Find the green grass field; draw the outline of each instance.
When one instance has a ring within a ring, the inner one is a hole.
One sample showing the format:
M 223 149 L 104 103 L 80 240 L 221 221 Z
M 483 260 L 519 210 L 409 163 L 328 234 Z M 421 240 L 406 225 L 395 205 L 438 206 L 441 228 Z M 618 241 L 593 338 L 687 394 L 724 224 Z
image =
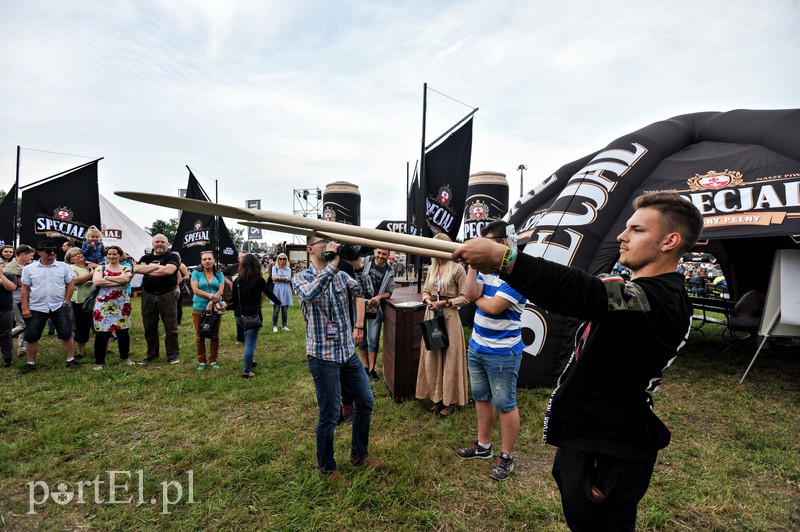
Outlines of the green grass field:
M 192 321 L 185 318 L 181 328 L 182 365 L 172 366 L 163 361 L 147 367 L 120 365 L 118 355 L 110 355 L 104 371 L 91 371 L 91 359 L 79 370 L 67 370 L 59 343 L 45 335 L 35 374 L 19 376 L 20 358 L 12 369 L 0 369 L 0 525 L 12 529 L 256 529 L 485 530 L 501 529 L 565 530 L 558 492 L 549 472 L 555 450 L 540 443 L 543 416 L 550 389 L 518 390 L 522 428 L 515 454 L 517 467 L 510 480 L 500 484 L 488 477 L 491 461 L 460 461 L 452 451 L 475 438 L 474 410 L 468 407 L 443 420 L 426 413 L 428 404 L 417 401 L 393 402 L 381 380 L 372 384 L 376 399 L 371 436 L 371 454 L 388 464 L 382 471 L 356 470 L 349 463 L 350 426 L 342 425 L 336 435 L 336 458 L 351 487 L 330 485 L 316 474 L 314 433 L 317 411 L 313 385 L 306 368 L 302 314 L 298 306 L 290 308 L 290 332 L 274 334 L 265 326 L 256 353 L 256 379 L 241 380 L 243 346 L 236 345 L 232 314 L 223 317 L 221 371 L 195 372 Z M 800 528 L 800 414 L 800 359 L 797 345 L 761 355 L 744 386 L 737 383 L 755 349 L 752 341 L 722 354 L 727 342 L 720 338 L 721 328 L 706 326 L 706 337 L 696 333 L 670 369 L 655 402 L 657 411 L 674 433 L 672 443 L 659 457 L 650 490 L 640 505 L 638 526 L 644 530 L 779 530 Z M 143 359 L 144 345 L 140 319 L 134 319 L 132 359 Z M 111 471 L 116 471 L 114 493 L 117 504 L 109 503 Z M 59 480 L 74 497 L 58 500 Z

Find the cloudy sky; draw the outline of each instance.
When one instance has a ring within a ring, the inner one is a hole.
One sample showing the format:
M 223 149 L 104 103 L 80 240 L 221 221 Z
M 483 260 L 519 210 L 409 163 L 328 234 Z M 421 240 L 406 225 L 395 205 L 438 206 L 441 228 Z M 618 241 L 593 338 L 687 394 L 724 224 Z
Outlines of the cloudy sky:
M 262 199 L 263 209 L 292 213 L 294 188 L 319 188 L 339 179 L 358 184 L 362 195 L 362 226 L 404 217 L 407 161 L 413 166 L 420 153 L 423 83 L 449 97 L 428 93 L 428 138 L 429 142 L 476 106 L 471 170 L 506 172 L 513 200 L 519 195 L 519 164 L 526 164 L 525 191 L 564 164 L 599 149 L 621 135 L 675 115 L 703 111 L 800 107 L 800 3 L 796 0 L 560 1 L 270 1 L 109 0 L 95 1 L 3 0 L 0 42 L 0 190 L 13 185 L 17 145 L 21 147 L 21 181 L 23 185 L 101 156 L 99 190 L 141 225 L 175 216 L 175 211 L 115 198 L 113 190 L 136 190 L 173 194 L 186 185 L 188 164 L 211 194 L 218 179 L 220 202 L 243 206 L 246 199 Z

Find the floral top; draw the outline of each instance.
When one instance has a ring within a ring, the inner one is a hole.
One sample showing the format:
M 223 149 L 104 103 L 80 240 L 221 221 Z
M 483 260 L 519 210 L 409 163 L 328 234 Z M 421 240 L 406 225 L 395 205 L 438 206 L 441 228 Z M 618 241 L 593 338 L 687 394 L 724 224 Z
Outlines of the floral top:
M 131 305 L 127 285 L 118 285 L 116 286 L 100 287 L 94 306 L 93 317 L 95 331 L 102 332 L 108 332 L 120 329 L 126 329 L 130 327 L 131 315 Z M 125 273 L 131 274 L 131 267 L 125 262 L 120 273 L 103 269 L 103 278 L 119 276 Z

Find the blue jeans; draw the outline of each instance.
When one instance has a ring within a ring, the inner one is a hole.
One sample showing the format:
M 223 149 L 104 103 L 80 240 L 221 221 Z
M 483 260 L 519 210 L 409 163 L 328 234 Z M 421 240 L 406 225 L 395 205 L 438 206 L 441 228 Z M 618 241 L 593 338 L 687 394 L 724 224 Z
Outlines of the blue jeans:
M 379 312 L 376 318 L 367 320 L 366 334 L 364 340 L 361 345 L 357 346 L 361 349 L 366 349 L 370 352 L 377 352 L 380 344 L 380 336 L 383 320 L 383 313 Z
M 276 306 L 278 305 L 273 305 L 273 309 L 272 320 L 273 327 L 277 327 L 279 310 L 282 314 L 282 326 L 285 327 L 287 326 L 288 318 L 288 306 L 286 305 Z
M 341 400 L 341 386 L 343 382 L 351 392 L 355 403 L 355 410 L 352 423 L 351 459 L 357 460 L 369 456 L 368 445 L 371 416 L 374 405 L 374 398 L 362 362 L 355 352 L 348 360 L 342 363 L 328 361 L 308 356 L 308 366 L 314 381 L 319 410 L 319 416 L 316 431 L 317 465 L 320 472 L 327 474 L 336 471 L 336 463 L 334 457 L 334 432 L 340 416 Z
M 481 354 L 470 346 L 467 353 L 468 368 L 470 377 L 472 394 L 475 401 L 487 401 L 491 399 L 494 409 L 502 413 L 507 413 L 517 408 L 516 397 L 516 389 L 521 359 L 521 354 L 515 354 L 510 349 L 508 355 L 504 356 Z
M 244 342 L 245 346 L 244 355 L 244 363 L 243 374 L 251 373 L 257 341 L 261 331 L 261 327 L 257 327 L 244 331 Z M 236 318 L 237 325 L 241 326 L 239 317 Z

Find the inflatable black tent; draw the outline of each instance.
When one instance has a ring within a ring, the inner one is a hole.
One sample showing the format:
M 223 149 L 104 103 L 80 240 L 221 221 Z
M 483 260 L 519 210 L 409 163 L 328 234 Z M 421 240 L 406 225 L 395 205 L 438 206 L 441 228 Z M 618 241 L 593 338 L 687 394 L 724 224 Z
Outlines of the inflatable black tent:
M 703 214 L 705 226 L 696 250 L 710 252 L 720 260 L 733 300 L 753 288 L 766 291 L 775 250 L 800 248 L 800 109 L 784 110 L 744 110 L 688 114 L 661 121 L 617 139 L 602 150 L 563 166 L 518 202 L 506 216 L 522 237 L 524 252 L 582 269 L 593 274 L 609 272 L 618 258 L 619 243 L 615 240 L 633 211 L 632 199 L 648 191 L 675 191 L 693 202 Z M 518 385 L 525 387 L 553 386 L 569 354 L 576 323 L 529 305 L 523 317 L 523 336 L 526 346 Z

